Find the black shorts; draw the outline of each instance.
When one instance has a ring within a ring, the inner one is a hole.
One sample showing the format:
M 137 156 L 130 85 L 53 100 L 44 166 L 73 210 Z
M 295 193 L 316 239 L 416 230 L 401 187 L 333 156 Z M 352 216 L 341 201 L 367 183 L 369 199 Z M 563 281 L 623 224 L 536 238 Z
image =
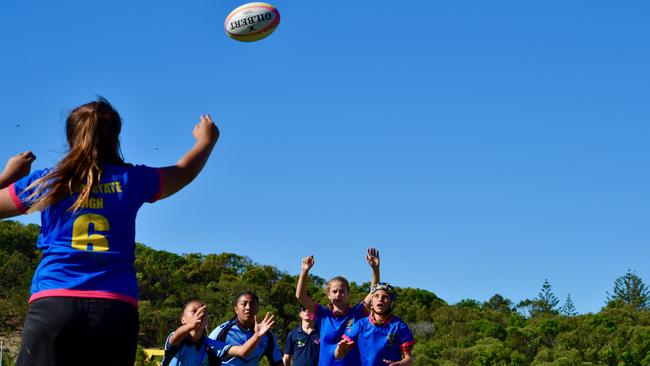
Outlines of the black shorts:
M 21 345 L 17 361 L 18 366 L 34 365 L 38 366 L 53 365 L 115 365 L 134 366 L 139 324 L 138 308 L 129 303 L 113 300 L 64 297 L 47 297 L 36 300 L 29 305 L 22 334 Z

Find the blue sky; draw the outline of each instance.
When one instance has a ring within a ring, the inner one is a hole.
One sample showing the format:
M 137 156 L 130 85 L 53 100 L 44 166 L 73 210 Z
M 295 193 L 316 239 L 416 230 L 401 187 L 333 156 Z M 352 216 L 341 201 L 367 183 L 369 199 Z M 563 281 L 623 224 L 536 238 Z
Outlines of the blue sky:
M 302 255 L 315 254 L 314 273 L 324 278 L 342 274 L 355 281 L 368 281 L 370 272 L 362 258 L 366 247 L 375 246 L 382 250 L 382 278 L 397 285 L 424 288 L 453 303 L 467 297 L 483 301 L 497 293 L 516 301 L 536 296 L 546 278 L 562 301 L 569 292 L 580 312 L 599 311 L 616 277 L 631 269 L 649 283 L 650 231 L 650 47 L 650 3 L 641 1 L 618 3 L 600 1 L 496 2 L 474 1 L 349 2 L 275 1 L 283 17 L 277 32 L 258 43 L 238 43 L 223 34 L 223 19 L 240 1 L 19 1 L 0 1 L 0 109 L 2 113 L 2 159 L 29 148 L 39 157 L 33 168 L 52 166 L 65 152 L 63 127 L 66 112 L 100 94 L 113 103 L 124 119 L 122 147 L 127 161 L 155 166 L 172 165 L 192 144 L 191 130 L 201 113 L 211 113 L 223 135 L 201 177 L 175 197 L 144 207 L 138 218 L 137 241 L 171 252 L 234 252 L 297 275 Z M 19 218 L 23 222 L 39 222 L 35 215 Z

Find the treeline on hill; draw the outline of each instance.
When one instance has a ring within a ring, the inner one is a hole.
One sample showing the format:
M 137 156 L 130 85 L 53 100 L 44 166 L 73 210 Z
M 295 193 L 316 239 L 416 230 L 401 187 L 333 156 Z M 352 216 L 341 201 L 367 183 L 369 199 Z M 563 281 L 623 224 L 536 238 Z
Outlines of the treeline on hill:
M 412 288 L 398 288 L 399 299 L 396 314 L 408 322 L 417 340 L 414 350 L 415 365 L 650 365 L 650 329 L 649 292 L 644 282 L 632 270 L 616 279 L 612 292 L 608 293 L 606 305 L 596 314 L 577 314 L 570 297 L 560 306 L 549 282 L 545 281 L 537 298 L 524 300 L 516 304 L 498 294 L 483 302 L 467 299 L 451 306 L 431 292 Z M 235 295 L 245 289 L 257 292 L 262 300 L 261 313 L 268 311 L 276 315 L 277 323 L 275 330 L 282 345 L 289 330 L 298 324 L 297 318 L 298 304 L 294 294 L 297 277 L 280 271 L 272 266 L 255 264 L 248 258 L 234 254 L 193 254 L 179 255 L 156 250 L 138 243 L 136 264 L 140 289 L 141 347 L 161 348 L 167 334 L 178 326 L 181 308 L 189 299 L 200 299 L 208 305 L 210 329 L 233 316 L 233 303 Z M 41 254 L 34 248 L 39 226 L 25 225 L 12 221 L 0 221 L 0 314 L 3 334 L 19 332 L 27 309 L 26 301 L 33 272 Z M 321 303 L 326 301 L 322 279 L 311 275 L 310 294 Z M 361 300 L 369 284 L 352 283 L 351 300 Z M 5 354 L 3 365 L 13 364 L 13 355 Z

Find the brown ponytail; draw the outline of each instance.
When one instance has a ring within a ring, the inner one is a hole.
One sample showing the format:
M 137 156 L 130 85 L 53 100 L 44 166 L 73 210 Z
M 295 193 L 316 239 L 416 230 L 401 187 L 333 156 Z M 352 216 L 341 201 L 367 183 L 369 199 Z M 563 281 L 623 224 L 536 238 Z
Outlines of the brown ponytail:
M 69 149 L 67 154 L 48 174 L 34 182 L 29 188 L 36 188 L 35 192 L 27 200 L 36 199 L 31 205 L 29 212 L 40 211 L 64 198 L 79 192 L 79 195 L 68 211 L 75 211 L 83 207 L 88 202 L 92 188 L 101 180 L 103 164 L 124 164 L 120 149 L 119 135 L 121 130 L 121 118 L 117 112 L 106 99 L 101 97 L 96 101 L 85 104 L 73 110 L 66 120 L 66 133 Z

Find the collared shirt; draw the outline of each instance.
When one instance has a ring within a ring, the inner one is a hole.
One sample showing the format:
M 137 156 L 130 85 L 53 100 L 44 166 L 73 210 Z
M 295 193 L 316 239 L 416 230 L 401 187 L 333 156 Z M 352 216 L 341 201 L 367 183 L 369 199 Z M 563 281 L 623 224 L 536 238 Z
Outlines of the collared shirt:
M 171 332 L 167 338 L 165 344 L 165 351 L 169 351 L 174 348 L 176 349 L 169 366 L 209 366 L 209 359 L 207 347 L 211 348 L 211 349 L 218 358 L 223 358 L 228 350 L 228 349 L 233 346 L 219 341 L 210 339 L 204 336 L 202 338 L 198 343 L 192 342 L 191 336 L 187 336 L 179 345 L 172 346 L 169 341 L 174 332 Z
M 398 361 L 402 359 L 402 350 L 410 351 L 415 343 L 415 341 L 407 325 L 400 318 L 393 316 L 387 321 L 380 324 L 373 321 L 372 316 L 368 316 L 353 324 L 353 326 L 347 329 L 343 337 L 347 340 L 356 342 L 357 347 L 359 351 L 362 366 L 386 366 L 383 360 Z
M 318 358 L 320 347 L 320 339 L 318 329 L 313 329 L 311 333 L 306 333 L 301 326 L 298 326 L 289 333 L 285 344 L 284 353 L 293 356 L 293 366 L 316 366 L 318 363 Z
M 255 348 L 247 358 L 233 357 L 224 359 L 222 365 L 235 366 L 258 366 L 262 356 L 266 355 L 268 360 L 271 365 L 282 365 L 282 355 L 279 350 L 276 336 L 269 330 L 260 340 Z M 222 329 L 233 322 L 232 328 L 229 330 L 225 339 L 225 344 L 242 345 L 253 336 L 254 330 L 245 328 L 235 319 L 222 324 L 212 331 L 208 337 L 212 339 L 216 339 Z M 269 347 L 269 341 L 274 342 Z
M 336 360 L 334 356 L 334 352 L 339 342 L 347 327 L 351 327 L 357 320 L 365 318 L 364 306 L 363 301 L 351 308 L 349 308 L 342 314 L 334 315 L 332 310 L 322 305 L 318 304 L 314 312 L 315 316 L 315 322 L 318 329 L 320 329 L 320 339 L 319 366 L 360 366 L 359 350 L 355 347 L 341 360 Z

